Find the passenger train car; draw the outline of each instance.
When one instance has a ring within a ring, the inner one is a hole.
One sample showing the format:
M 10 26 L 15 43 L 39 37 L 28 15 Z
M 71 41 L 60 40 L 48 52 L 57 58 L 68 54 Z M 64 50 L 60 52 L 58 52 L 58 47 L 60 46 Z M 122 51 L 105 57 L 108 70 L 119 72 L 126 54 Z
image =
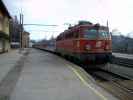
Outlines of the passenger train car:
M 70 27 L 59 35 L 56 40 L 56 52 L 61 55 L 67 57 L 71 59 L 75 59 L 75 60 L 83 63 L 87 63 L 91 61 L 105 61 L 105 62 L 109 61 L 110 58 L 112 53 L 112 49 L 111 47 L 112 43 L 111 38 L 111 34 L 109 32 L 109 28 L 106 26 L 102 26 L 98 24 L 93 24 L 89 22 L 84 22 L 80 21 L 79 24 L 72 27 Z

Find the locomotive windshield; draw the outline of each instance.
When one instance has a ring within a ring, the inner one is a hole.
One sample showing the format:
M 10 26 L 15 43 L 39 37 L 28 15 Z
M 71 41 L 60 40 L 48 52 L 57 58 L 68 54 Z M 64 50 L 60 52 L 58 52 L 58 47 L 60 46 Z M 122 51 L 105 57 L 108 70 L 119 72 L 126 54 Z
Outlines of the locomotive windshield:
M 109 32 L 105 30 L 100 30 L 98 31 L 99 35 L 99 38 L 109 38 L 110 36 Z
M 84 37 L 84 38 L 91 39 L 96 39 L 98 36 L 98 31 L 95 29 L 87 29 L 89 30 L 85 30 Z
M 91 39 L 104 38 L 109 38 L 110 36 L 109 32 L 106 30 L 101 30 L 91 29 L 87 29 L 89 30 L 85 30 L 84 33 L 84 38 Z

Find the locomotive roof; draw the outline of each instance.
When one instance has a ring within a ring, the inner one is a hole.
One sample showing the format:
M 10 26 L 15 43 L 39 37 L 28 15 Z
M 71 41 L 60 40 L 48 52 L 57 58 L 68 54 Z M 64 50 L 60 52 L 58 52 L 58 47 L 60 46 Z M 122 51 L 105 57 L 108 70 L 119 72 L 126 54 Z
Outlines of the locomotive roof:
M 107 26 L 103 26 L 98 24 L 85 24 L 83 25 L 76 25 L 72 27 L 70 27 L 59 35 L 59 37 L 64 35 L 62 34 L 66 34 L 70 32 L 75 31 L 79 29 L 86 28 L 87 28 L 91 27 L 89 28 L 93 27 L 97 27 L 97 26 L 101 28 L 99 29 L 107 29 L 108 27 Z
M 75 31 L 82 28 L 86 28 L 91 27 L 89 28 L 93 27 L 97 27 L 97 26 L 101 28 L 99 29 L 107 29 L 109 27 L 105 26 L 102 26 L 98 24 L 88 24 L 84 25 L 76 25 L 72 27 L 71 27 L 63 32 L 64 33 L 72 31 Z

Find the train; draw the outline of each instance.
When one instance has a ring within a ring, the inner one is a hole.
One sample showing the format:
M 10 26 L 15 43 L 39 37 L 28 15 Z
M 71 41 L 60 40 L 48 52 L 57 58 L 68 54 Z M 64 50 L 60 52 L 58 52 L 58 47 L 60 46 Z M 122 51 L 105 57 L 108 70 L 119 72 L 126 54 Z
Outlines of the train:
M 58 54 L 65 57 L 69 59 L 72 59 L 80 63 L 84 63 L 87 64 L 91 62 L 101 61 L 106 62 L 108 62 L 110 59 L 112 55 L 112 43 L 111 34 L 110 34 L 108 26 L 103 26 L 99 24 L 94 24 L 88 21 L 79 21 L 79 23 L 77 25 L 73 26 L 71 26 L 66 30 L 58 35 L 53 44 L 54 49 L 55 50 L 51 49 L 52 50 Z M 43 48 L 42 46 L 41 48 Z

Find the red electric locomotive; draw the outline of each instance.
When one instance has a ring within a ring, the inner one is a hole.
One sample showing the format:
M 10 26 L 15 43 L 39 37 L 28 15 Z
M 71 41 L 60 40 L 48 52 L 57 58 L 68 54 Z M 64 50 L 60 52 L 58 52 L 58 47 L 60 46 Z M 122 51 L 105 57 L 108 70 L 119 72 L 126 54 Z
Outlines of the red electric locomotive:
M 87 63 L 91 61 L 97 61 L 101 60 L 103 61 L 107 61 L 109 60 L 112 53 L 111 43 L 112 43 L 111 39 L 111 35 L 110 35 L 108 27 L 102 26 L 98 24 L 93 24 L 89 22 L 80 21 L 79 24 L 72 27 L 70 27 L 58 36 L 56 40 L 56 52 L 66 57 L 68 57 L 72 59 L 74 59 L 83 63 Z

